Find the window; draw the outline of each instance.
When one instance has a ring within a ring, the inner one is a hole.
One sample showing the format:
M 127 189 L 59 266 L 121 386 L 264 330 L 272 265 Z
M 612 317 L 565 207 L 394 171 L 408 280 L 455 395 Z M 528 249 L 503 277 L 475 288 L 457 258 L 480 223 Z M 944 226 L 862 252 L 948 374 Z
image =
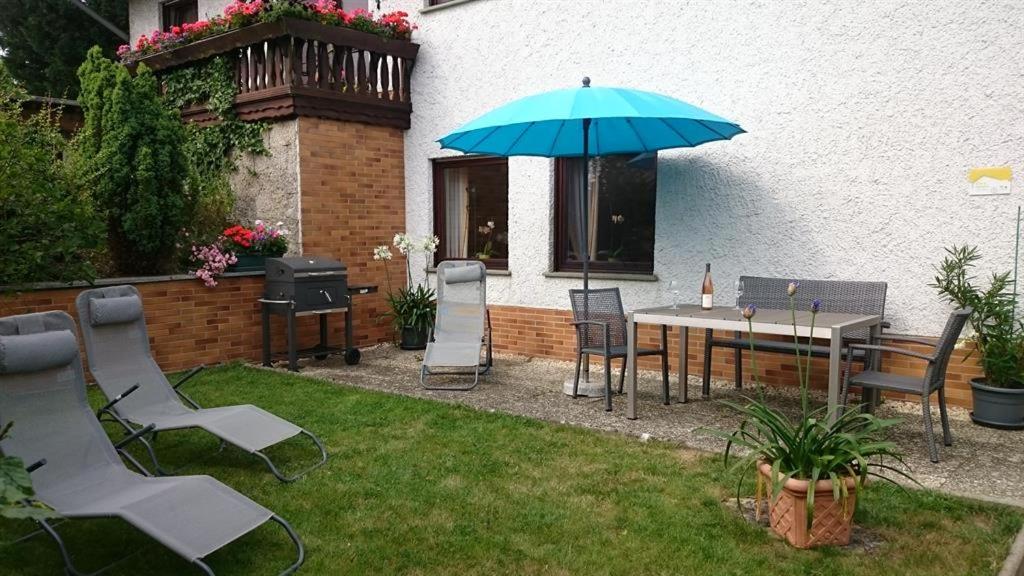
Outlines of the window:
M 167 32 L 174 26 L 180 26 L 184 23 L 189 22 L 194 22 L 198 20 L 198 5 L 197 0 L 169 0 L 161 5 L 161 26 L 163 31 Z
M 655 229 L 656 177 L 656 156 L 652 154 L 605 156 L 591 159 L 588 210 L 588 240 L 591 270 L 643 274 L 653 274 Z M 555 269 L 561 271 L 582 271 L 582 212 L 580 204 L 582 188 L 582 158 L 556 160 L 556 228 Z
M 434 194 L 434 230 L 440 241 L 435 262 L 457 259 L 480 259 L 491 269 L 507 269 L 508 249 L 508 164 L 506 158 L 484 157 L 439 159 L 433 161 Z

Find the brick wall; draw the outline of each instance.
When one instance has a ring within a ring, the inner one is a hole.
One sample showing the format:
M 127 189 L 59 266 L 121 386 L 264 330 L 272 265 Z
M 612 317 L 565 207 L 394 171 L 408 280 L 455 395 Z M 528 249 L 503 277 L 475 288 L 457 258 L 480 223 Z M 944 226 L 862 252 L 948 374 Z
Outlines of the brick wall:
M 495 350 L 526 355 L 572 360 L 575 352 L 575 335 L 570 323 L 572 314 L 567 310 L 560 310 L 507 306 L 490 306 Z M 982 374 L 976 355 L 966 359 L 967 351 L 957 349 L 947 371 L 947 400 L 952 404 L 970 408 L 971 401 L 969 379 Z M 798 381 L 794 355 L 758 352 L 757 359 L 760 380 L 767 385 L 795 385 Z M 882 361 L 884 370 L 912 376 L 922 375 L 925 362 L 912 358 L 885 354 Z M 734 377 L 734 353 L 733 349 L 715 348 L 712 358 L 712 376 L 732 381 Z M 691 330 L 688 353 L 690 375 L 703 375 L 704 330 Z M 815 357 L 812 361 L 812 386 L 823 389 L 827 387 L 827 359 Z M 641 325 L 638 331 L 639 346 L 656 347 L 661 343 L 658 327 Z M 679 331 L 669 331 L 670 364 L 674 374 L 678 368 Z M 752 383 L 749 351 L 743 353 L 744 380 Z M 649 357 L 641 359 L 640 368 L 657 369 L 659 359 Z M 928 352 L 928 348 L 918 345 L 905 346 L 920 352 Z M 903 394 L 889 394 L 890 397 L 903 398 Z M 907 397 L 909 401 L 919 397 Z M 600 358 L 591 358 L 598 363 Z
M 341 260 L 348 266 L 349 282 L 378 284 L 379 294 L 356 297 L 354 327 L 357 345 L 362 346 L 392 340 L 390 323 L 378 319 L 387 311 L 385 298 L 386 280 L 384 264 L 372 260 L 372 249 L 379 244 L 390 245 L 394 234 L 405 229 L 403 130 L 319 118 L 299 117 L 299 158 L 303 254 L 325 256 Z M 391 263 L 392 280 L 401 283 L 404 276 L 404 262 L 395 250 L 396 260 Z M 341 327 L 338 323 L 331 338 L 339 342 Z
M 135 285 L 142 296 L 150 343 L 157 363 L 166 371 L 175 371 L 201 364 L 211 364 L 233 360 L 258 360 L 261 354 L 260 311 L 257 300 L 262 294 L 263 276 L 223 277 L 216 288 L 206 288 L 199 280 L 191 279 L 139 283 Z M 74 301 L 82 288 L 40 290 L 0 296 L 0 316 L 5 316 L 61 309 L 77 319 Z M 275 320 L 278 335 L 283 333 L 282 322 Z M 84 347 L 81 355 L 85 359 Z

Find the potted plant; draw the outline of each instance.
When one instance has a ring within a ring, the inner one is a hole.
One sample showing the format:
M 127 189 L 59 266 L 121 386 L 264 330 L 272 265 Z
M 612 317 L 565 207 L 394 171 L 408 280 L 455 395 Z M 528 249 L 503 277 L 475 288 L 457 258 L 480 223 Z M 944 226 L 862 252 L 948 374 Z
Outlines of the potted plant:
M 756 482 L 755 499 L 759 518 L 766 499 L 771 528 L 793 546 L 800 548 L 849 544 L 857 496 L 871 476 L 892 480 L 878 474 L 875 470 L 889 470 L 912 480 L 906 473 L 882 462 L 881 458 L 890 458 L 899 464 L 903 462 L 895 444 L 883 439 L 884 432 L 899 420 L 886 420 L 856 409 L 829 412 L 826 407 L 811 409 L 808 389 L 811 371 L 810 342 L 802 344 L 797 337 L 794 298 L 798 283 L 789 284 L 790 306 L 793 318 L 797 373 L 800 381 L 801 411 L 799 418 L 794 419 L 765 403 L 762 385 L 757 375 L 756 357 L 751 326 L 750 337 L 751 359 L 758 397 L 744 404 L 726 403 L 744 416 L 741 425 L 733 432 L 710 431 L 728 441 L 724 458 L 727 464 L 737 446 L 749 451 L 733 465 L 740 471 L 738 494 L 747 470 L 754 467 Z M 749 304 L 741 313 L 750 326 L 757 308 Z M 811 307 L 812 325 L 821 305 L 820 300 L 815 300 Z
M 228 270 L 239 272 L 264 270 L 266 257 L 279 257 L 285 254 L 288 248 L 287 236 L 289 232 L 284 228 L 282 221 L 272 226 L 256 219 L 252 229 L 239 225 L 231 226 L 223 231 L 221 241 L 224 248 L 235 256 L 237 262 L 230 266 Z
M 387 299 L 389 311 L 385 316 L 390 317 L 396 332 L 399 336 L 399 347 L 405 350 L 422 350 L 426 347 L 430 331 L 433 325 L 436 312 L 435 292 L 428 285 L 413 282 L 411 271 L 411 257 L 418 253 L 423 253 L 428 264 L 431 255 L 436 251 L 439 240 L 436 236 L 428 236 L 417 242 L 404 232 L 394 235 L 393 244 L 406 259 L 406 275 L 407 285 L 399 288 L 397 292 L 392 290 L 389 271 L 387 263 L 394 258 L 388 245 L 381 245 L 374 248 L 373 259 L 384 262 L 387 286 Z
M 1016 305 L 1015 283 L 1010 272 L 993 273 L 986 289 L 975 285 L 972 271 L 980 257 L 977 247 L 967 246 L 946 248 L 947 254 L 937 268 L 933 286 L 946 301 L 957 306 L 974 308 L 969 323 L 973 335 L 969 337 L 974 347 L 973 353 L 979 353 L 983 376 L 970 379 L 973 401 L 972 421 L 981 425 L 1006 429 L 1024 429 L 1024 333 L 1021 322 L 1015 317 Z

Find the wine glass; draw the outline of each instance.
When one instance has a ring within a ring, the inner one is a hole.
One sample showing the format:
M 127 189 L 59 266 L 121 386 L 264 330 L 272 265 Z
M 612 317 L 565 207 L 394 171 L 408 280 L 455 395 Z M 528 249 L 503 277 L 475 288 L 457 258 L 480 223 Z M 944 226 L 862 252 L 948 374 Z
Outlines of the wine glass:
M 668 285 L 668 290 L 672 296 L 672 309 L 677 309 L 679 302 L 680 286 L 680 282 L 675 280 L 671 280 Z
M 736 311 L 741 309 L 740 305 L 740 301 L 743 295 L 744 289 L 744 280 L 736 280 L 735 285 L 736 303 L 735 307 Z

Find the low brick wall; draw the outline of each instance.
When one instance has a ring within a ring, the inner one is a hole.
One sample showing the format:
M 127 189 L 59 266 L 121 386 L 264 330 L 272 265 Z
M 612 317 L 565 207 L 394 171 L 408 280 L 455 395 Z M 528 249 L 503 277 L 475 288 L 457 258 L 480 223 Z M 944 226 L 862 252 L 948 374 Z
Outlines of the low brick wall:
M 186 369 L 199 364 L 211 364 L 235 360 L 258 361 L 262 352 L 260 304 L 256 300 L 262 296 L 264 279 L 262 275 L 223 277 L 216 288 L 206 288 L 199 280 L 184 278 L 134 283 L 142 296 L 150 343 L 157 362 L 165 372 Z M 64 310 L 77 319 L 74 300 L 84 287 L 40 289 L 0 296 L 0 316 L 5 316 L 52 310 Z M 391 338 L 376 319 L 385 305 L 381 293 L 355 297 L 354 337 L 356 346 L 368 346 Z M 300 348 L 314 345 L 318 338 L 318 324 L 315 316 L 299 318 Z M 344 314 L 328 314 L 331 345 L 341 345 L 344 337 Z M 285 330 L 283 317 L 272 316 L 272 340 L 275 351 L 285 348 Z
M 575 332 L 570 324 L 571 315 L 570 311 L 508 306 L 490 306 L 495 350 L 526 355 L 572 360 L 575 352 Z M 967 350 L 956 350 L 947 372 L 947 400 L 950 404 L 971 408 L 969 379 L 982 375 L 976 354 L 968 358 Z M 776 353 L 758 353 L 757 358 L 760 380 L 767 385 L 796 385 L 798 378 L 793 355 Z M 884 370 L 906 375 L 921 376 L 926 362 L 912 358 L 884 354 L 882 362 Z M 733 349 L 715 348 L 712 358 L 712 376 L 732 381 L 734 377 L 734 353 Z M 690 330 L 689 369 L 691 375 L 703 375 L 704 330 Z M 815 358 L 812 362 L 812 387 L 827 388 L 827 359 Z M 638 340 L 641 346 L 658 346 L 660 339 L 657 327 L 641 325 L 638 331 Z M 679 330 L 669 332 L 669 343 L 671 370 L 677 374 L 678 364 Z M 750 353 L 745 351 L 743 355 L 744 379 L 751 383 Z M 642 358 L 640 368 L 658 369 L 658 358 Z M 887 394 L 891 397 L 916 401 L 920 397 L 906 397 L 902 394 Z M 903 346 L 926 353 L 931 349 L 918 345 Z

